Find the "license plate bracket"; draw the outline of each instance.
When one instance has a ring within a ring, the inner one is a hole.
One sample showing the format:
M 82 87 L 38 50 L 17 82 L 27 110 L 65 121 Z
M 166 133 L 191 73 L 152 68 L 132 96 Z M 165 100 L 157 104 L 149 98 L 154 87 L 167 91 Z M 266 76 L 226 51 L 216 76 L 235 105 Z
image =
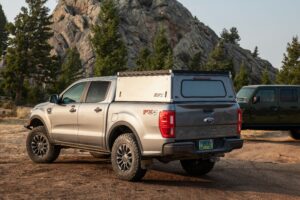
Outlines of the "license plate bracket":
M 214 147 L 213 143 L 213 139 L 210 139 L 206 140 L 199 140 L 198 143 L 198 149 L 203 151 L 208 150 L 212 150 L 214 148 L 213 145 Z

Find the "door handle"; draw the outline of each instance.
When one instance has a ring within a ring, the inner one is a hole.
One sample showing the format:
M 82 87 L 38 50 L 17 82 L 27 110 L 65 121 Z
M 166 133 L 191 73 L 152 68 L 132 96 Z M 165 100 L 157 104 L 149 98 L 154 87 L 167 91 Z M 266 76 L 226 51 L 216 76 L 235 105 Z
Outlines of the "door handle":
M 98 107 L 97 108 L 93 110 L 97 113 L 98 113 L 102 111 L 102 109 Z
M 70 110 L 71 114 L 72 113 L 76 112 L 76 110 L 73 106 Z
M 271 110 L 275 111 L 276 113 L 279 109 L 279 107 L 274 107 L 276 106 L 272 107 L 271 106 Z

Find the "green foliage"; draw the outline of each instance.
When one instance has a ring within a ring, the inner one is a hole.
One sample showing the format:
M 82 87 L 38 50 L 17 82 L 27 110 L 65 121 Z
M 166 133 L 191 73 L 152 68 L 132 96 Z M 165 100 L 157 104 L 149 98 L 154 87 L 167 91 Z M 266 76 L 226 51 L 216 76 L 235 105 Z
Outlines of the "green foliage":
M 292 42 L 288 43 L 286 53 L 284 54 L 283 65 L 280 71 L 277 76 L 277 82 L 281 84 L 300 84 L 300 44 L 298 40 L 298 36 L 294 37 L 293 36 Z
M 228 32 L 228 30 L 224 28 L 221 34 L 221 37 L 223 41 L 227 43 L 238 44 L 238 43 L 241 39 L 238 33 L 238 31 L 236 27 L 232 27 Z
M 244 63 L 242 63 L 241 67 L 240 65 L 240 70 L 238 74 L 236 75 L 234 79 L 234 83 L 236 91 L 238 91 L 244 86 L 248 85 L 249 83 L 249 75 L 246 69 L 246 67 Z
M 118 33 L 119 22 L 119 18 L 118 11 L 112 0 L 105 0 L 101 2 L 101 11 L 99 14 L 98 18 L 100 22 L 100 25 L 96 25 L 92 27 L 93 37 L 91 38 L 91 42 L 95 51 L 96 56 L 96 60 L 94 72 L 95 76 L 102 76 L 113 75 L 120 71 L 126 70 L 127 60 L 127 51 L 125 45 L 119 32 Z
M 256 58 L 260 55 L 259 54 L 258 47 L 256 46 L 252 54 L 253 57 Z
M 200 50 L 199 52 L 198 52 L 195 54 L 194 55 L 189 62 L 188 66 L 189 68 L 189 70 L 197 71 L 202 69 L 201 62 L 201 58 L 202 54 Z
M 205 69 L 209 71 L 230 71 L 233 75 L 235 74 L 234 69 L 233 63 L 232 59 L 228 58 L 228 57 L 226 54 L 226 50 L 223 41 L 220 41 L 213 51 L 210 53 Z
M 0 59 L 7 47 L 8 34 L 5 28 L 7 24 L 7 20 L 3 10 L 2 7 L 1 3 L 0 5 Z
M 26 94 L 35 87 L 43 87 L 39 90 L 44 91 L 43 86 L 51 81 L 53 82 L 55 72 L 51 70 L 57 70 L 57 67 L 54 67 L 53 57 L 50 56 L 51 47 L 48 43 L 48 41 L 52 35 L 50 27 L 51 23 L 49 15 L 49 9 L 44 6 L 47 0 L 26 0 L 29 9 L 22 7 L 21 11 L 15 19 L 15 24 L 10 23 L 7 27 L 8 31 L 11 36 L 8 41 L 8 48 L 6 58 L 6 67 L 3 73 L 3 86 L 6 92 L 6 94 L 13 98 L 16 104 L 18 105 L 26 103 Z M 30 87 L 26 88 L 24 83 L 30 81 Z
M 140 71 L 149 70 L 155 70 L 172 69 L 174 63 L 173 52 L 165 33 L 165 29 L 160 29 L 157 33 L 153 42 L 153 51 L 152 53 L 149 49 L 145 48 L 141 50 L 136 61 L 136 66 L 137 66 L 136 70 L 142 70 Z
M 272 84 L 271 83 L 271 79 L 270 81 L 269 73 L 267 67 L 266 67 L 263 72 L 261 79 L 261 84 L 266 85 Z
M 172 69 L 173 67 L 173 52 L 165 33 L 165 29 L 161 28 L 156 35 L 155 39 L 154 40 L 154 44 L 153 48 L 154 50 L 152 60 L 152 70 Z
M 69 85 L 79 79 L 83 77 L 83 74 L 84 72 L 82 64 L 81 65 L 80 55 L 77 49 L 75 48 L 71 49 L 68 49 L 65 59 L 62 65 L 61 72 L 58 78 L 56 89 L 57 92 L 61 92 L 63 90 Z
M 152 68 L 151 65 L 151 54 L 152 54 L 150 50 L 147 48 L 143 48 L 139 53 L 139 54 L 136 60 L 136 64 L 137 68 L 135 70 L 141 71 L 150 70 Z

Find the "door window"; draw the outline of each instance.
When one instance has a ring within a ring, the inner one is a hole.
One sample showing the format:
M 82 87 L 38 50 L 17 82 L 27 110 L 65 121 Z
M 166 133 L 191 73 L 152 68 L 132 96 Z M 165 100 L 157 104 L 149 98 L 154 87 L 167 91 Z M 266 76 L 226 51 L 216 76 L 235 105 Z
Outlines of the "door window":
M 94 103 L 101 102 L 105 100 L 106 96 L 110 83 L 111 82 L 103 81 L 95 81 L 93 82 L 92 82 L 89 88 L 88 95 L 87 93 L 86 103 Z
M 275 102 L 275 90 L 273 89 L 262 89 L 258 91 L 256 95 L 256 97 L 260 98 L 259 99 L 259 102 L 262 103 L 271 103 Z
M 284 103 L 293 103 L 298 102 L 298 98 L 297 91 L 296 89 L 285 88 L 287 89 L 281 89 L 280 92 L 280 101 Z
M 87 83 L 83 82 L 75 85 L 65 92 L 62 97 L 62 102 L 63 104 L 80 103 L 80 100 L 86 84 Z

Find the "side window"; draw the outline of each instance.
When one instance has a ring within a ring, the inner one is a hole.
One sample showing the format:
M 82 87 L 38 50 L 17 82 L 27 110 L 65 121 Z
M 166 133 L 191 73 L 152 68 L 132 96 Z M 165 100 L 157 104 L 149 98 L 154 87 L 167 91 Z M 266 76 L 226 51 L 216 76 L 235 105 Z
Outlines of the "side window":
M 86 84 L 84 81 L 83 83 L 79 83 L 75 85 L 68 90 L 64 93 L 61 99 L 63 99 L 60 101 L 64 104 L 79 103 Z
M 273 89 L 261 89 L 257 92 L 256 97 L 260 98 L 259 99 L 259 102 L 262 103 L 271 103 L 275 102 L 275 90 Z
M 298 102 L 298 98 L 297 91 L 296 89 L 285 88 L 287 89 L 281 89 L 280 92 L 280 101 L 284 103 L 294 103 Z
M 106 96 L 110 83 L 111 82 L 103 81 L 95 81 L 93 82 L 92 82 L 89 88 L 88 95 L 87 93 L 86 103 L 94 103 L 101 102 L 105 100 Z

